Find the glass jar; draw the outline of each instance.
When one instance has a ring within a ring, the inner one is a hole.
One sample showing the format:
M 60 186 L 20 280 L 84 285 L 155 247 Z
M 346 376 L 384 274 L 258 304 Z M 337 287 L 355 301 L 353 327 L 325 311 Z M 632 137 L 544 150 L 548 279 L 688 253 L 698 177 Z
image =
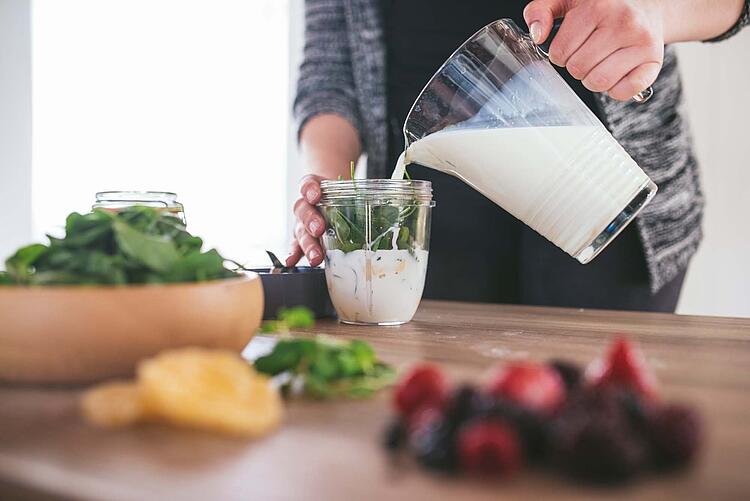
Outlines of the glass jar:
M 373 325 L 398 325 L 411 320 L 421 300 L 428 260 L 431 211 L 433 206 L 431 182 L 425 181 L 375 179 L 343 181 L 322 181 L 319 208 L 326 221 L 326 230 L 321 239 L 325 254 L 325 270 L 328 289 L 340 321 L 345 323 Z
M 91 209 L 102 209 L 117 212 L 127 207 L 134 206 L 142 206 L 153 207 L 162 210 L 168 215 L 176 217 L 186 224 L 184 209 L 183 205 L 177 201 L 177 194 L 170 192 L 148 191 L 107 191 L 96 193 L 96 201 Z

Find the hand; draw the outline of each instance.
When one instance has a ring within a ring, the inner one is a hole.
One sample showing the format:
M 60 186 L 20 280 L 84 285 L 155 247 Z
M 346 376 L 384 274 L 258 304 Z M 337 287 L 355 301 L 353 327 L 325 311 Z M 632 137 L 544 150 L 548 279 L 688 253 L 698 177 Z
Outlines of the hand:
M 294 237 L 290 254 L 286 259 L 286 266 L 295 266 L 304 254 L 309 262 L 310 266 L 317 266 L 323 262 L 323 252 L 318 238 L 325 232 L 325 222 L 322 216 L 315 207 L 321 197 L 320 181 L 325 178 L 315 175 L 308 175 L 303 177 L 300 183 L 300 191 L 301 197 L 295 203 L 293 209 L 297 222 L 294 229 Z
M 551 62 L 566 69 L 588 89 L 594 92 L 605 92 L 616 100 L 627 100 L 652 85 L 658 75 L 663 63 L 664 43 L 662 13 L 658 0 L 534 0 L 529 3 L 523 12 L 534 42 L 541 43 L 548 38 L 554 18 L 565 17 L 562 24 L 550 47 L 549 53 Z

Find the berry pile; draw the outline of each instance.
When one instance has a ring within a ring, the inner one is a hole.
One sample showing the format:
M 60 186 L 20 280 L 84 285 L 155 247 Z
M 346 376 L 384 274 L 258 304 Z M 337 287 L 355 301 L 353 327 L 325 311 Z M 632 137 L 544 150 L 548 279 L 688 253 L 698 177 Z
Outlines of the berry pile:
M 398 415 L 385 432 L 384 444 L 391 451 L 409 450 L 426 469 L 443 472 L 464 472 L 485 477 L 500 478 L 510 476 L 528 465 L 559 471 L 581 481 L 604 483 L 624 482 L 646 472 L 685 467 L 694 458 L 701 444 L 702 432 L 701 421 L 694 409 L 681 405 L 659 401 L 654 380 L 641 353 L 622 337 L 613 343 L 605 357 L 592 363 L 583 371 L 575 364 L 557 359 L 546 364 L 516 363 L 497 368 L 482 387 L 467 384 L 452 388 L 440 370 L 432 365 L 418 365 L 402 378 L 396 388 L 393 402 Z

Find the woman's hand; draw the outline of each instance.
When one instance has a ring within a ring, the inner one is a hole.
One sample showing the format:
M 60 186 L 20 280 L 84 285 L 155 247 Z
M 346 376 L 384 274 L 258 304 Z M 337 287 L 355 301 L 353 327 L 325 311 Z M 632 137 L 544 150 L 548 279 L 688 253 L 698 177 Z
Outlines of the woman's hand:
M 292 245 L 289 255 L 286 259 L 286 266 L 294 266 L 300 260 L 303 255 L 307 257 L 310 266 L 316 267 L 323 262 L 323 254 L 319 239 L 325 230 L 325 221 L 315 206 L 320 199 L 321 194 L 320 183 L 323 177 L 315 175 L 308 175 L 303 177 L 300 183 L 300 198 L 295 202 L 293 209 L 296 220 Z
M 627 100 L 652 85 L 662 67 L 664 50 L 663 16 L 659 0 L 532 0 L 525 9 L 523 14 L 535 43 L 543 43 L 549 35 L 555 18 L 564 17 L 562 24 L 550 47 L 549 54 L 551 62 L 566 69 L 588 89 L 594 92 L 605 92 L 615 99 Z

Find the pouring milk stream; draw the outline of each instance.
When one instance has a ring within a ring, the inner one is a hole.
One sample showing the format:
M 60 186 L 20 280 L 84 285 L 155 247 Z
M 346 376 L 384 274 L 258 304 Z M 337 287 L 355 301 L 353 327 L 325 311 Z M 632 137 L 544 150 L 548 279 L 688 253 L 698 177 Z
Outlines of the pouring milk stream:
M 407 164 L 417 163 L 458 177 L 582 263 L 589 262 L 625 227 L 656 193 L 655 185 L 558 74 L 529 38 L 511 20 L 499 20 L 480 30 L 455 52 L 433 77 L 414 104 L 404 126 L 407 147 L 398 160 L 392 179 L 402 179 Z

